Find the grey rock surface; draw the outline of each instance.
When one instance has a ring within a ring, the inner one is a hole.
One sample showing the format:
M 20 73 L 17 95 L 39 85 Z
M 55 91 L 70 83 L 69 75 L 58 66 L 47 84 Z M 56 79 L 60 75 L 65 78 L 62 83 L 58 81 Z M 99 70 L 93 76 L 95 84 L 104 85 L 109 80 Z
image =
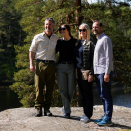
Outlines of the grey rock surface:
M 93 121 L 96 119 L 100 119 L 103 114 L 103 106 L 101 105 L 99 106 L 94 106 L 93 117 L 91 118 L 91 122 L 87 123 L 82 123 L 84 122 L 79 121 L 79 119 L 83 114 L 83 108 L 81 107 L 73 107 L 71 108 L 72 112 L 71 115 L 71 119 L 67 119 L 63 118 L 62 112 L 60 107 L 53 107 L 50 109 L 53 114 L 53 116 L 51 117 L 46 116 L 38 117 L 34 117 L 36 112 L 37 111 L 33 108 L 20 108 L 8 109 L 1 112 L 0 113 L 0 131 L 104 131 L 102 130 L 111 131 L 127 131 L 131 130 L 131 108 L 128 108 L 120 106 L 114 106 L 113 118 L 112 119 L 113 125 L 109 127 L 105 126 L 97 126 Z

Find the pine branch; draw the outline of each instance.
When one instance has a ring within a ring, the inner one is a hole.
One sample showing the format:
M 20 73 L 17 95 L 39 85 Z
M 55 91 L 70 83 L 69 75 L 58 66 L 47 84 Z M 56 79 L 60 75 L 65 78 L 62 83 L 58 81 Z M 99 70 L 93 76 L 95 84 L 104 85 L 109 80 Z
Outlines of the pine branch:
M 116 16 L 117 14 L 113 8 L 112 9 L 111 1 L 109 0 L 106 1 L 109 3 L 110 10 L 111 9 L 114 13 Z
M 86 1 L 90 8 L 91 8 L 91 6 L 87 0 Z

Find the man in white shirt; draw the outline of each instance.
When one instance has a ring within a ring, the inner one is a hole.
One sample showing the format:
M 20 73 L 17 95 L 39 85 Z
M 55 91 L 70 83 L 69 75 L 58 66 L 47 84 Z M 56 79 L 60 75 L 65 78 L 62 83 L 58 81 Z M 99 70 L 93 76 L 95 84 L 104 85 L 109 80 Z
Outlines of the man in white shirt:
M 98 92 L 102 100 L 103 104 L 104 112 L 104 116 L 100 119 L 94 121 L 100 126 L 103 125 L 112 125 L 111 119 L 112 117 L 113 107 L 113 103 L 111 93 L 111 80 L 113 68 L 113 54 L 112 43 L 110 38 L 104 34 L 103 29 L 102 23 L 98 21 L 94 21 L 92 27 L 93 32 L 96 36 L 97 37 L 97 41 L 94 52 L 94 58 L 93 62 L 95 78 L 97 86 Z
M 54 18 L 46 18 L 45 23 L 45 29 L 43 33 L 38 34 L 35 36 L 34 37 L 29 50 L 30 65 L 30 69 L 33 73 L 35 70 L 35 82 L 36 92 L 35 107 L 37 110 L 37 114 L 34 116 L 38 117 L 42 116 L 42 105 L 44 108 L 44 115 L 48 116 L 52 116 L 52 114 L 49 109 L 50 109 L 52 96 L 54 86 L 55 78 L 55 58 L 56 60 L 55 53 L 55 48 L 57 43 L 58 37 L 57 35 L 53 34 L 53 32 L 52 32 L 55 26 L 55 21 L 52 19 Z M 33 60 L 35 54 L 36 64 L 36 69 L 33 63 Z M 45 95 L 43 90 L 46 85 L 46 88 Z

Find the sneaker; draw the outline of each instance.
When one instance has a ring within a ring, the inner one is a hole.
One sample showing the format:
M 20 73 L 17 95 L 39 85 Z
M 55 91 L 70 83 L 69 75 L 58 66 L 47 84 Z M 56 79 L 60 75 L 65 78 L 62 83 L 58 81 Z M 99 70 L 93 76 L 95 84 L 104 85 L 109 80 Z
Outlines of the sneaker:
M 66 113 L 64 116 L 64 118 L 66 118 L 70 119 L 70 113 Z
M 90 120 L 85 114 L 84 116 L 80 118 L 80 122 L 81 121 L 85 123 L 90 122 Z
M 106 118 L 105 117 L 102 121 L 97 123 L 98 126 L 108 126 L 112 125 L 112 122 Z
M 64 108 L 64 105 L 62 108 L 63 116 L 66 115 Z
M 104 116 L 101 117 L 103 118 L 94 120 L 95 124 L 96 123 L 100 122 L 106 117 Z

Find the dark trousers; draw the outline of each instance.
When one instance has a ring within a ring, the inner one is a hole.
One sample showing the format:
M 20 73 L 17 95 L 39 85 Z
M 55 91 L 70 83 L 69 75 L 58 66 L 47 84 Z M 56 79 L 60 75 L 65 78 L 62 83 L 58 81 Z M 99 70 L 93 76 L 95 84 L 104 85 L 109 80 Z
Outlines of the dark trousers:
M 110 76 L 110 81 L 108 82 L 104 82 L 104 75 L 106 74 L 102 73 L 104 74 L 96 74 L 95 77 L 96 82 L 97 86 L 98 92 L 102 100 L 103 104 L 104 112 L 106 114 L 104 114 L 106 118 L 109 118 L 107 119 L 111 120 L 113 111 L 113 102 L 111 92 L 111 80 L 113 71 L 112 73 L 111 71 Z
M 78 76 L 77 81 L 79 88 L 79 90 L 81 94 L 82 100 L 81 98 L 82 101 L 84 113 L 88 118 L 92 117 L 93 113 L 93 97 L 92 86 L 93 82 L 88 82 L 88 80 L 83 80 L 82 77 L 81 69 L 77 68 L 77 78 Z
M 47 63 L 41 62 L 37 62 L 36 65 L 35 79 L 36 95 L 35 104 L 35 108 L 37 108 L 41 106 L 44 106 L 45 109 L 49 109 L 51 105 L 52 95 L 54 87 L 55 77 L 55 64 L 53 63 Z M 46 86 L 45 92 L 44 94 L 44 89 Z

